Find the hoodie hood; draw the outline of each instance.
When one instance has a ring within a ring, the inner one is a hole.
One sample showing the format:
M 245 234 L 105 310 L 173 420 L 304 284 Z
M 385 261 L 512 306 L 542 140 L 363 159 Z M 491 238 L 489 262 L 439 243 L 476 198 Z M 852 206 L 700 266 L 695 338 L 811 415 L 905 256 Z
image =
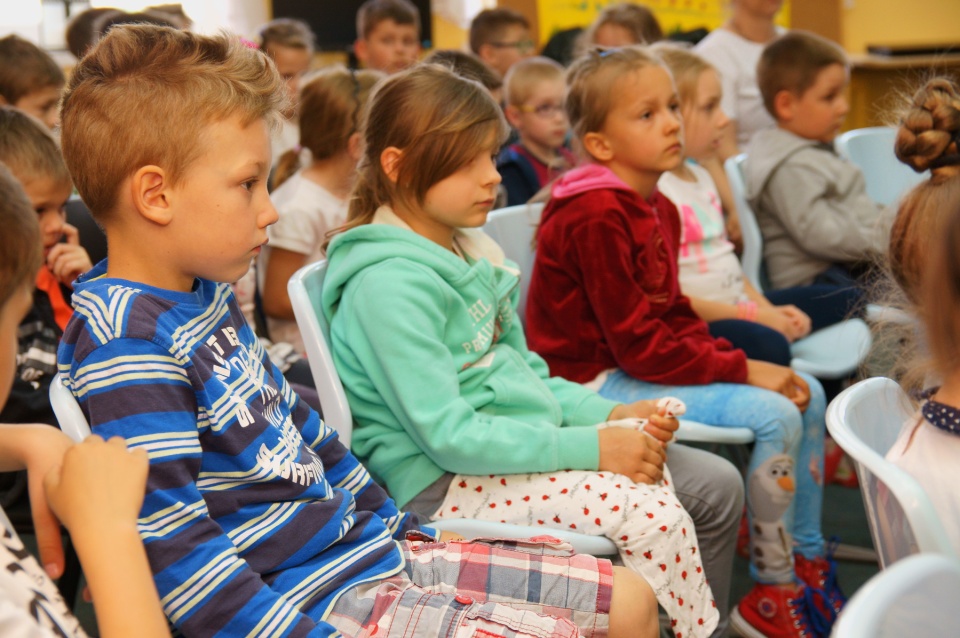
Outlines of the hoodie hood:
M 609 169 L 597 164 L 589 163 L 564 173 L 555 183 L 551 190 L 551 200 L 558 204 L 564 200 L 578 196 L 586 192 L 597 190 L 610 190 L 619 191 L 633 198 L 639 198 L 639 194 L 631 188 Z M 553 205 L 545 208 L 541 221 L 542 225 L 563 206 Z
M 763 129 L 755 134 L 747 151 L 748 158 L 743 167 L 746 197 L 755 207 L 759 197 L 766 187 L 767 182 L 777 169 L 789 158 L 803 149 L 814 147 L 834 152 L 833 146 L 798 136 L 780 128 Z
M 511 263 L 506 261 L 503 250 L 480 229 L 468 228 L 457 230 L 454 237 L 459 248 L 470 258 L 470 262 L 414 232 L 389 206 L 381 206 L 374 215 L 372 222 L 337 235 L 331 242 L 327 251 L 328 262 L 337 262 L 337 268 L 329 270 L 324 282 L 323 304 L 326 310 L 333 310 L 339 302 L 343 287 L 353 276 L 366 268 L 392 258 L 401 258 L 424 264 L 453 286 L 459 288 L 478 275 L 476 263 L 485 258 L 492 266 L 502 269 L 517 278 L 520 271 Z

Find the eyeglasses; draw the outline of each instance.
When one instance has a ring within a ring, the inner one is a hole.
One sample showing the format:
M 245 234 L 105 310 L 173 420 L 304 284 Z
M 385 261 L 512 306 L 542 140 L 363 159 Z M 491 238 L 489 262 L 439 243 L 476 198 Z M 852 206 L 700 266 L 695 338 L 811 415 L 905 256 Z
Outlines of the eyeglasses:
M 494 42 L 489 43 L 496 48 L 515 48 L 521 52 L 530 52 L 534 50 L 534 42 L 531 40 L 522 40 L 514 42 Z
M 538 118 L 547 119 L 555 117 L 558 115 L 566 115 L 564 108 L 561 104 L 550 103 L 547 103 L 536 106 L 526 105 L 520 105 L 517 107 L 521 112 L 530 113 L 534 113 Z

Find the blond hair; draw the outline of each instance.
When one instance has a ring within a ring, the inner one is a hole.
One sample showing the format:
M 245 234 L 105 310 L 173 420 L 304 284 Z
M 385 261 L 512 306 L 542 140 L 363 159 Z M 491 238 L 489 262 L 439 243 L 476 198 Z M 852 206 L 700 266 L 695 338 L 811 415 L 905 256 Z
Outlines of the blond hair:
M 0 108 L 0 162 L 4 163 L 20 182 L 25 182 L 40 178 L 50 179 L 59 184 L 71 184 L 71 179 L 56 141 L 48 129 L 37 119 L 15 108 L 5 106 Z
M 423 64 L 390 77 L 377 87 L 370 101 L 362 128 L 365 141 L 365 151 L 358 170 L 358 177 L 349 206 L 348 221 L 342 230 L 369 223 L 378 206 L 400 202 L 410 205 L 422 205 L 428 191 L 433 185 L 451 175 L 485 149 L 495 153 L 506 137 L 508 130 L 499 107 L 479 82 L 457 76 L 448 68 L 437 65 Z M 397 166 L 395 182 L 390 180 L 381 166 L 381 153 L 391 146 L 403 151 Z
M 115 208 L 120 183 L 142 166 L 158 165 L 169 171 L 173 186 L 186 176 L 186 168 L 205 151 L 199 140 L 205 126 L 238 115 L 245 125 L 263 117 L 275 125 L 280 111 L 287 102 L 285 86 L 268 57 L 230 35 L 203 36 L 166 27 L 129 25 L 114 27 L 77 65 L 67 86 L 62 103 L 62 143 L 65 159 L 81 196 L 96 218 L 102 220 Z
M 779 119 L 774 104 L 776 96 L 784 90 L 799 98 L 814 84 L 820 71 L 826 67 L 836 64 L 846 67 L 848 63 L 846 56 L 842 49 L 834 43 L 810 32 L 799 30 L 792 30 L 770 42 L 764 49 L 757 66 L 757 82 L 766 109 L 774 119 Z
M 24 286 L 31 285 L 42 264 L 42 242 L 37 215 L 18 181 L 4 164 L 0 162 L 0 226 L 3 230 L 0 234 L 0 312 L 15 292 Z M 12 361 L 3 361 L 2 365 L 12 365 Z
M 386 75 L 372 70 L 353 71 L 342 67 L 333 67 L 319 72 L 303 86 L 300 96 L 299 111 L 300 133 L 299 148 L 289 150 L 280 157 L 274 179 L 274 187 L 279 186 L 300 168 L 300 151 L 303 147 L 309 150 L 313 159 L 320 160 L 335 156 L 347 150 L 350 136 L 358 130 L 363 117 L 363 109 L 373 88 Z
M 550 58 L 537 56 L 522 60 L 514 64 L 507 73 L 504 82 L 504 100 L 506 104 L 518 106 L 527 102 L 537 83 L 544 81 L 564 82 L 565 69 L 558 63 Z
M 703 58 L 695 53 L 688 47 L 664 41 L 651 46 L 650 50 L 658 56 L 669 70 L 674 80 L 682 107 L 686 106 L 695 102 L 697 98 L 697 88 L 701 75 L 708 70 L 716 69 Z
M 599 131 L 603 126 L 613 106 L 615 98 L 614 83 L 624 75 L 651 66 L 664 66 L 659 58 L 645 47 L 630 46 L 621 48 L 604 50 L 596 49 L 589 51 L 573 63 L 567 73 L 567 83 L 568 87 L 565 103 L 565 107 L 575 134 L 581 141 L 587 133 Z

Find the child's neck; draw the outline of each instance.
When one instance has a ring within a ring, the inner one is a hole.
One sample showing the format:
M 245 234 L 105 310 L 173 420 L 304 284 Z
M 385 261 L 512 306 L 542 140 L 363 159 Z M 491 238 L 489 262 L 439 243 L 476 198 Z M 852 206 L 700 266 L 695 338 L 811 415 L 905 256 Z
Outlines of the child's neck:
M 532 155 L 548 166 L 552 166 L 558 163 L 561 159 L 559 150 L 521 137 L 520 144 Z
M 737 12 L 729 19 L 725 25 L 727 29 L 750 41 L 762 44 L 769 42 L 776 36 L 776 29 L 774 23 L 770 20 L 762 16 L 758 16 L 742 12 Z
M 657 172 L 639 171 L 634 170 L 615 161 L 610 162 L 599 162 L 599 164 L 606 167 L 628 186 L 639 194 L 644 200 L 648 199 L 654 192 L 661 173 Z
M 302 172 L 303 177 L 320 186 L 339 199 L 344 200 L 348 199 L 356 179 L 356 161 L 347 153 L 341 153 L 333 157 L 315 160 L 307 167 Z
M 697 182 L 696 176 L 690 168 L 685 157 L 678 166 L 670 171 L 670 173 L 679 179 L 686 182 Z
M 455 230 L 452 228 L 429 217 L 421 210 L 398 203 L 392 203 L 391 207 L 394 213 L 409 226 L 416 233 L 448 250 L 454 252 L 453 245 Z
M 953 407 L 960 408 L 960 371 L 956 371 L 945 378 L 940 388 L 937 392 L 935 397 L 936 401 L 949 405 Z

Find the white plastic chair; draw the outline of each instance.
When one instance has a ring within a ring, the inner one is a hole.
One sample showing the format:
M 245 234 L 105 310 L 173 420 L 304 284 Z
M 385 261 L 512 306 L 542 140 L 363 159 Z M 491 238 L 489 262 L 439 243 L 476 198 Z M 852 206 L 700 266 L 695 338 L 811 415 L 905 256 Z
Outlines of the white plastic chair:
M 76 399 L 72 393 L 63 383 L 61 376 L 57 373 L 50 384 L 49 395 L 52 408 L 62 431 L 75 442 L 80 442 L 91 434 L 91 428 Z
M 517 263 L 520 268 L 520 301 L 517 311 L 523 321 L 528 288 L 533 268 L 534 258 L 533 239 L 544 207 L 542 203 L 513 206 L 491 211 L 483 230 L 501 246 L 507 258 Z M 754 433 L 748 428 L 721 428 L 682 419 L 677 436 L 678 440 L 716 444 L 744 444 L 754 442 Z
M 960 625 L 960 605 L 956 605 L 956 592 L 960 591 L 960 561 L 952 557 L 929 554 L 908 557 L 878 574 L 864 584 L 848 602 L 833 627 L 832 638 L 887 638 L 947 636 Z
M 886 206 L 897 202 L 904 193 L 920 182 L 929 177 L 929 172 L 918 173 L 898 160 L 894 151 L 897 128 L 880 126 L 857 129 L 845 132 L 836 139 L 835 145 L 838 153 L 859 167 L 864 175 L 866 183 L 866 190 L 871 199 L 880 204 Z
M 334 365 L 328 344 L 329 327 L 322 313 L 320 303 L 322 287 L 327 265 L 325 259 L 299 269 L 288 282 L 288 291 L 298 326 L 303 337 L 309 363 L 324 414 L 324 420 L 337 430 L 342 442 L 348 446 L 353 425 L 352 416 L 341 381 Z M 577 552 L 600 556 L 617 555 L 617 548 L 608 538 L 573 533 L 563 530 L 539 528 L 470 519 L 445 519 L 428 523 L 433 527 L 457 533 L 469 538 L 486 537 L 515 538 L 526 538 L 542 535 L 549 535 L 570 542 Z
M 807 373 L 821 379 L 845 379 L 857 370 L 872 346 L 872 336 L 869 326 L 861 319 L 848 319 L 822 329 L 793 343 L 791 347 L 791 366 L 794 370 Z M 737 209 L 743 240 L 743 251 L 741 262 L 745 276 L 758 291 L 763 292 L 763 239 L 755 214 L 747 200 L 742 168 L 747 155 L 741 154 L 726 160 L 725 167 Z
M 899 385 L 889 379 L 878 377 L 861 381 L 842 392 L 828 407 L 826 418 L 828 430 L 838 444 L 854 460 L 872 537 L 883 568 L 913 553 L 930 552 L 956 556 L 936 511 L 923 489 L 912 476 L 884 458 L 898 436 L 904 422 L 912 416 L 911 405 Z

